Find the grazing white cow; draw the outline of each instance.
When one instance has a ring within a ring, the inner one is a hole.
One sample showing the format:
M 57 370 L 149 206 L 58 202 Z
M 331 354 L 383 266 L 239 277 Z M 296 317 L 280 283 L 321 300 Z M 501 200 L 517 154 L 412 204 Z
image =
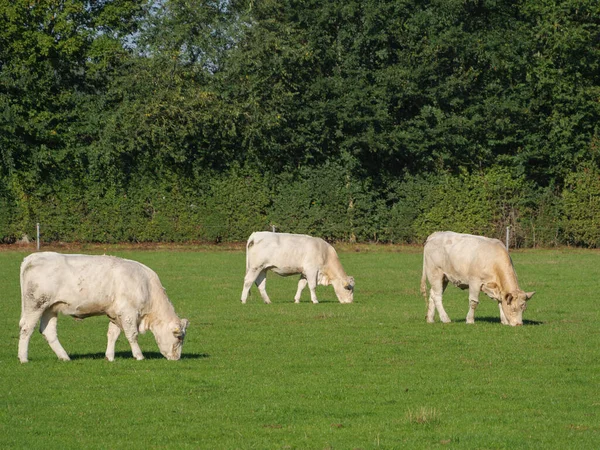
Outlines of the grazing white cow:
M 522 325 L 522 313 L 526 308 L 527 302 L 536 292 L 525 292 L 520 289 L 511 259 L 504 245 L 501 241 L 480 236 L 461 234 L 447 231 L 433 233 L 427 239 L 424 248 L 423 272 L 421 282 L 421 293 L 426 298 L 426 277 L 431 287 L 428 301 L 427 322 L 433 323 L 436 308 L 442 322 L 451 322 L 442 305 L 442 295 L 449 282 L 462 289 L 469 289 L 469 300 L 470 306 L 466 319 L 466 323 L 474 323 L 474 314 L 479 302 L 479 294 L 481 290 L 491 298 L 498 301 L 502 325 Z
M 279 275 L 286 276 L 301 274 L 295 298 L 295 303 L 299 303 L 302 290 L 308 283 L 312 302 L 318 303 L 315 289 L 317 285 L 333 285 L 337 297 L 340 303 L 353 303 L 354 279 L 346 275 L 334 248 L 324 240 L 306 235 L 266 232 L 255 232 L 248 239 L 246 249 L 246 272 L 241 300 L 245 304 L 253 282 L 255 282 L 265 303 L 271 303 L 266 291 L 266 271 L 271 270 Z
M 70 359 L 57 338 L 57 314 L 61 313 L 78 319 L 105 314 L 110 318 L 106 358 L 110 361 L 114 361 L 115 343 L 122 329 L 129 342 L 134 357 L 139 360 L 144 358 L 137 341 L 138 334 L 150 330 L 154 335 L 161 353 L 169 360 L 179 360 L 188 323 L 187 319 L 179 319 L 156 273 L 139 262 L 110 256 L 70 255 L 47 252 L 41 252 L 28 255 L 21 264 L 20 273 L 22 308 L 18 354 L 19 360 L 23 363 L 28 362 L 28 345 L 36 324 L 40 320 L 40 331 L 60 360 Z

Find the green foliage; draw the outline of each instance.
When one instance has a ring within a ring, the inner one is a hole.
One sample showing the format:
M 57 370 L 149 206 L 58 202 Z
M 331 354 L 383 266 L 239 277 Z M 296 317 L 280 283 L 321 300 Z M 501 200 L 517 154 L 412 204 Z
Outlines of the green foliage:
M 9 242 L 31 233 L 36 220 L 43 221 L 47 240 L 119 241 L 244 240 L 248 232 L 274 223 L 284 230 L 318 234 L 333 240 L 416 242 L 438 227 L 500 236 L 510 225 L 517 246 L 572 244 L 597 246 L 589 220 L 575 227 L 570 197 L 558 193 L 575 189 L 571 175 L 579 167 L 599 167 L 600 79 L 600 5 L 592 0 L 533 1 L 363 1 L 347 0 L 290 2 L 262 1 L 109 0 L 100 2 L 0 0 L 0 171 L 0 238 Z
M 198 199 L 201 203 L 200 209 L 201 237 L 212 242 L 231 241 L 245 241 L 252 232 L 269 229 L 268 210 L 271 200 L 271 192 L 263 178 L 256 172 L 235 169 L 228 173 L 214 177 L 209 180 L 206 195 Z
M 570 244 L 591 247 L 600 247 L 600 241 L 600 199 L 600 171 L 595 165 L 582 165 L 578 171 L 567 176 L 564 190 L 562 195 L 564 212 L 563 225 L 567 240 Z
M 516 246 L 521 247 L 554 246 L 566 243 L 564 236 L 562 224 L 563 208 L 563 201 L 561 196 L 554 186 L 550 186 L 542 188 L 526 190 L 520 198 L 519 209 L 519 217 L 518 228 L 519 232 L 515 236 L 516 242 Z
M 422 243 L 417 235 L 418 230 L 415 227 L 417 218 L 424 210 L 423 201 L 430 192 L 435 181 L 433 178 L 426 179 L 421 177 L 416 177 L 406 176 L 401 182 L 389 183 L 390 188 L 383 203 L 379 207 L 378 214 L 381 218 L 382 225 L 380 231 L 379 237 L 381 241 L 393 243 Z
M 490 199 L 484 185 L 481 184 L 482 178 L 475 175 L 464 174 L 457 177 L 445 175 L 439 178 L 421 204 L 423 211 L 416 219 L 414 225 L 417 230 L 417 238 L 422 242 L 430 234 L 435 231 L 448 230 L 465 233 L 485 235 L 492 235 L 493 217 L 493 207 L 490 203 Z
M 318 235 L 328 239 L 338 239 L 349 240 L 351 231 L 349 211 L 352 199 L 350 188 L 351 183 L 350 174 L 338 164 L 332 163 L 318 169 L 304 171 L 304 176 L 296 180 L 282 178 L 279 184 L 279 189 L 273 201 L 273 206 L 270 218 L 279 231 L 306 234 Z

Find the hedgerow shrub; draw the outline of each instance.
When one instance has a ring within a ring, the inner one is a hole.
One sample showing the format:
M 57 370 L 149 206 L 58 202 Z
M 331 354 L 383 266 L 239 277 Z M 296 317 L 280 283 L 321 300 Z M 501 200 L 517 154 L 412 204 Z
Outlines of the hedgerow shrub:
M 0 185 L 0 242 L 14 242 L 24 236 L 35 237 L 35 222 L 41 223 L 41 241 L 94 242 L 105 243 L 128 242 L 177 242 L 196 241 L 219 242 L 244 242 L 252 231 L 276 229 L 281 232 L 304 233 L 322 237 L 330 241 L 401 243 L 422 243 L 431 232 L 445 230 L 486 235 L 504 240 L 507 225 L 511 227 L 511 247 L 551 246 L 565 244 L 592 247 L 600 247 L 600 170 L 593 164 L 584 165 L 568 177 L 561 191 L 552 185 L 544 188 L 528 184 L 522 176 L 514 176 L 509 169 L 493 168 L 482 172 L 413 177 L 407 174 L 402 180 L 382 182 L 376 189 L 369 180 L 354 174 L 350 163 L 330 162 L 319 167 L 300 170 L 296 173 L 266 176 L 255 171 L 237 167 L 225 173 L 199 176 L 193 181 L 170 174 L 133 175 L 125 186 L 96 179 L 73 180 L 65 179 L 31 193 L 16 179 L 4 179 Z
M 564 227 L 565 239 L 569 244 L 581 246 L 594 247 L 600 247 L 600 170 L 593 164 L 587 164 L 581 166 L 577 171 L 567 176 L 562 196 L 563 209 L 564 213 L 562 222 Z
M 389 183 L 390 187 L 384 195 L 384 201 L 378 207 L 378 215 L 381 219 L 378 237 L 380 241 L 391 243 L 420 243 L 417 231 L 415 227 L 415 220 L 424 210 L 423 201 L 431 190 L 435 182 L 434 178 L 415 177 L 407 175 L 403 181 Z
M 198 205 L 200 231 L 199 237 L 212 242 L 231 241 L 245 241 L 253 231 L 264 230 L 269 228 L 268 212 L 271 201 L 271 192 L 266 179 L 256 172 L 237 168 L 225 174 L 214 176 L 208 180 L 204 192 L 199 193 L 195 199 Z
M 12 243 L 17 239 L 13 227 L 13 220 L 15 213 L 15 205 L 13 200 L 5 186 L 4 183 L 0 183 L 0 243 Z
M 519 215 L 520 235 L 518 235 L 516 245 L 522 247 L 555 246 L 561 244 L 563 235 L 562 226 L 563 205 L 561 195 L 553 185 L 543 188 L 530 188 L 523 193 L 519 206 Z
M 353 176 L 350 169 L 339 163 L 328 163 L 319 168 L 301 171 L 298 177 L 284 176 L 279 179 L 269 216 L 270 221 L 279 231 L 315 235 L 330 240 L 357 241 L 376 240 L 378 225 L 376 214 L 376 198 L 368 183 Z
M 478 234 L 492 236 L 494 231 L 494 207 L 489 197 L 489 193 L 484 184 L 482 177 L 464 173 L 458 176 L 442 175 L 434 180 L 420 205 L 421 212 L 416 218 L 413 224 L 416 239 L 423 242 L 430 233 L 437 231 L 444 231 L 449 230 L 462 233 Z

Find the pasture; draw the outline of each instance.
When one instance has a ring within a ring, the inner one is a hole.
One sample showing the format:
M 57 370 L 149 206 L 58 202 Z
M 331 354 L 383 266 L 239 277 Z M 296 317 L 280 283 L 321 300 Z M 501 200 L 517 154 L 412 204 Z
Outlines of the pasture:
M 104 360 L 108 319 L 102 316 L 81 321 L 59 317 L 58 336 L 73 361 L 60 363 L 39 332 L 31 338 L 28 365 L 17 361 L 18 324 L 20 313 L 19 264 L 28 251 L 0 251 L 0 448 L 120 448 L 293 449 L 452 448 L 479 449 L 600 448 L 600 310 L 598 293 L 600 252 L 568 249 L 519 251 L 511 253 L 522 289 L 537 291 L 524 314 L 524 327 L 501 326 L 497 304 L 483 295 L 472 326 L 464 323 L 468 307 L 467 292 L 449 286 L 443 301 L 453 323 L 425 323 L 425 303 L 419 292 L 422 261 L 420 247 L 362 247 L 338 252 L 348 274 L 356 278 L 355 304 L 339 305 L 331 287 L 318 287 L 319 305 L 312 305 L 306 289 L 300 305 L 292 304 L 298 277 L 282 278 L 269 274 L 267 286 L 273 305 L 264 305 L 255 286 L 246 306 L 239 303 L 246 259 L 242 250 L 197 249 L 188 250 L 138 250 L 116 247 L 106 252 L 145 263 L 157 272 L 178 314 L 191 322 L 180 362 L 163 359 L 150 332 L 139 338 L 146 360 L 134 361 L 123 334 L 117 343 L 117 358 L 112 364 Z M 101 248 L 81 252 L 104 253 Z

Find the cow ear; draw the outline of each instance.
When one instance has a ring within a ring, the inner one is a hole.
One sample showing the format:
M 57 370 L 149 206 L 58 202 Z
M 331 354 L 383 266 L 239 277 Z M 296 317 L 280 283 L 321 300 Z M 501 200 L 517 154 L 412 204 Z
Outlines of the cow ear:
M 189 320 L 184 318 L 184 319 L 181 320 L 181 326 L 183 329 L 184 334 L 189 326 Z
M 535 291 L 531 292 L 528 292 L 524 295 L 526 295 L 526 300 L 528 300 L 532 298 L 532 297 L 535 293 Z
M 346 290 L 353 290 L 354 286 L 354 278 L 352 277 L 348 277 L 343 286 Z
M 322 285 L 323 286 L 329 286 L 330 282 L 330 280 L 328 276 L 322 273 L 319 274 L 318 284 Z
M 187 326 L 189 325 L 189 321 L 186 319 L 182 319 L 179 326 L 178 326 L 174 329 L 173 330 L 173 335 L 178 338 L 182 338 L 185 334 Z
M 481 290 L 487 295 L 499 301 L 501 299 L 501 295 L 499 291 L 499 286 L 494 282 L 487 282 L 489 283 L 485 283 L 481 286 Z
M 506 293 L 504 298 L 507 304 L 509 305 L 511 304 L 514 297 L 513 296 L 511 293 Z

